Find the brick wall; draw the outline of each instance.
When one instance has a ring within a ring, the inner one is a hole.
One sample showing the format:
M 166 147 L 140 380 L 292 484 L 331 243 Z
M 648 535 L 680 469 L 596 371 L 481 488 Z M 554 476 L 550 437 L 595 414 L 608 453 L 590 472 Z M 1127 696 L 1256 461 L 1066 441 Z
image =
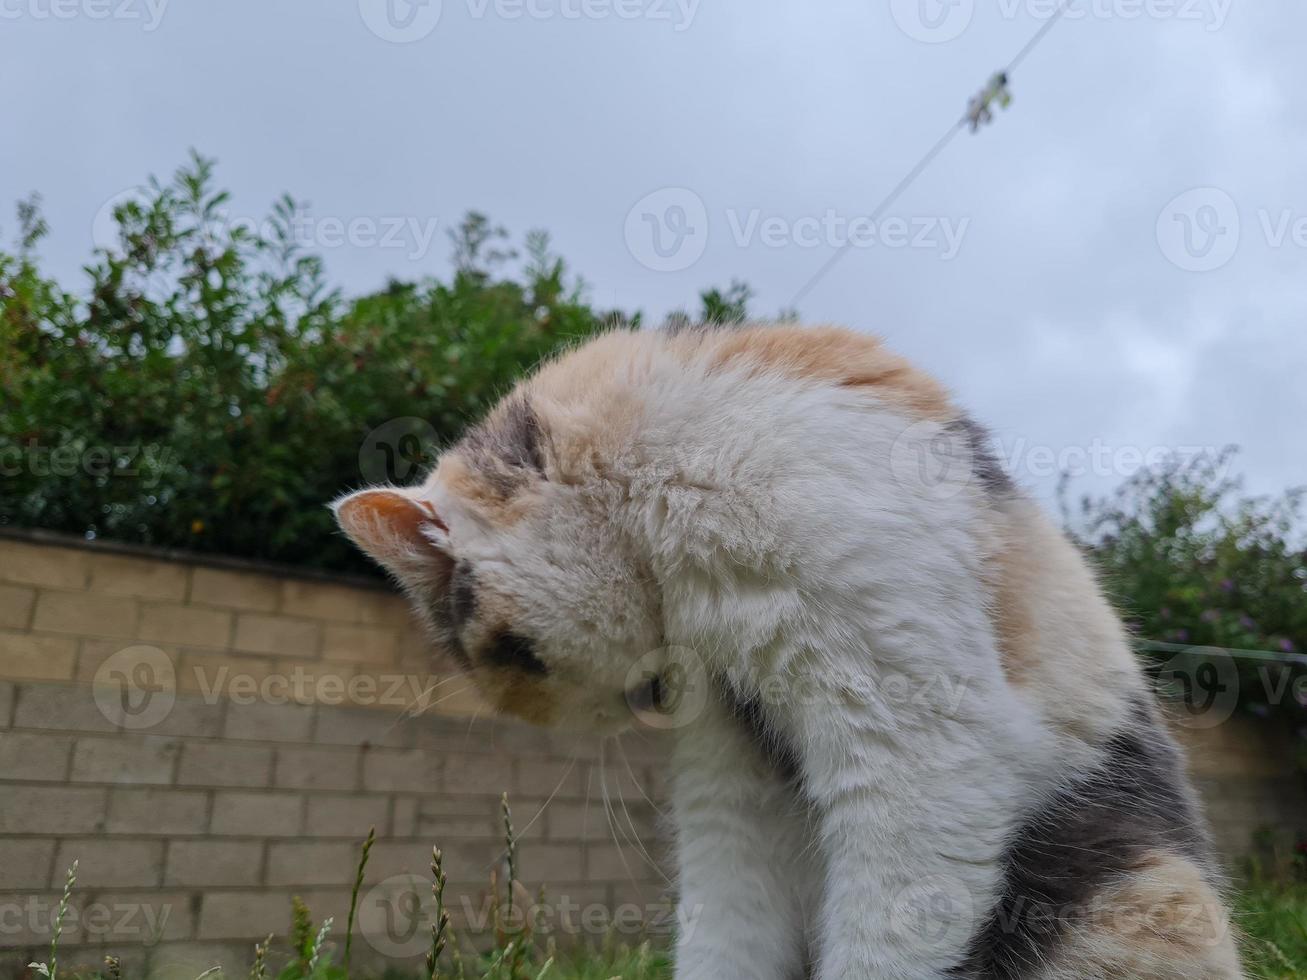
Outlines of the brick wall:
M 425 921 L 409 905 L 427 899 L 432 844 L 445 848 L 453 917 L 475 927 L 482 918 L 489 875 L 502 858 L 499 794 L 509 791 L 521 839 L 520 866 L 529 886 L 548 885 L 546 914 L 559 933 L 605 933 L 618 912 L 634 937 L 634 915 L 661 920 L 663 881 L 631 838 L 661 858 L 654 800 L 662 790 L 658 747 L 646 739 L 630 739 L 602 771 L 592 741 L 490 720 L 453 670 L 432 665 L 402 600 L 372 583 L 317 579 L 228 562 L 166 560 L 107 547 L 70 546 L 44 536 L 0 541 L 0 977 L 42 953 L 67 866 L 78 860 L 78 884 L 61 964 L 98 963 L 107 950 L 123 956 L 125 963 L 190 980 L 215 963 L 245 976 L 254 941 L 288 929 L 292 895 L 301 895 L 317 917 L 333 916 L 342 935 L 360 840 L 376 826 L 355 961 L 421 955 L 428 941 Z M 600 803 L 605 790 L 614 802 L 612 818 Z M 427 708 L 413 718 L 407 710 L 416 700 Z
M 14 968 L 41 954 L 66 867 L 79 861 L 74 920 L 65 928 L 65 962 L 96 962 L 108 950 L 161 976 L 192 978 L 215 963 L 243 976 L 254 941 L 288 929 L 292 894 L 343 930 L 359 840 L 375 825 L 378 836 L 364 888 L 356 961 L 422 955 L 426 923 L 411 903 L 426 901 L 431 845 L 445 848 L 454 919 L 474 927 L 483 919 L 486 882 L 502 856 L 498 795 L 508 790 L 522 837 L 521 866 L 530 885 L 548 884 L 547 919 L 558 933 L 638 932 L 640 917 L 663 929 L 664 882 L 634 838 L 658 861 L 664 858 L 653 802 L 662 796 L 661 748 L 646 738 L 633 738 L 602 768 L 592 741 L 491 721 L 449 666 L 433 666 L 401 600 L 373 583 L 321 578 L 239 562 L 142 553 L 39 535 L 0 536 L 0 965 Z M 1236 719 L 1206 731 L 1183 731 L 1220 845 L 1232 859 L 1247 853 L 1255 831 L 1272 827 L 1282 842 L 1301 829 L 1307 805 L 1285 741 L 1257 722 Z

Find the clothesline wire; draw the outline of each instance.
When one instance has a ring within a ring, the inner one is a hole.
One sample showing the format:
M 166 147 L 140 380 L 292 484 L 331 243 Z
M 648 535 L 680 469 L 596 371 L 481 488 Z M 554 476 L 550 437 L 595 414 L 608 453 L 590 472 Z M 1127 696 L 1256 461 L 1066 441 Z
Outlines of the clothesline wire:
M 878 222 L 884 213 L 933 162 L 970 120 L 969 116 L 965 114 L 951 125 L 944 133 L 867 216 L 872 223 Z M 1067 12 L 1076 0 L 1064 0 L 1039 29 L 1008 63 L 1006 68 L 999 74 L 1005 79 L 1010 78 L 1012 73 L 1042 41 Z M 851 242 L 846 240 L 823 263 L 795 294 L 787 307 L 794 309 L 825 277 L 848 252 Z

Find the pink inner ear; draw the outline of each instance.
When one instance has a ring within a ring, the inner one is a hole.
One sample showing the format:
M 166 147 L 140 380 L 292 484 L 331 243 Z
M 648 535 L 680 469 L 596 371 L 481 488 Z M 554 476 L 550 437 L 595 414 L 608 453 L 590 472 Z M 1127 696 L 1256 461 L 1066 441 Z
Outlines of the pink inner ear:
M 419 501 L 394 492 L 381 491 L 365 495 L 364 500 L 371 509 L 371 516 L 389 526 L 394 532 L 415 540 L 422 538 L 421 525 L 429 522 L 448 532 L 447 526 L 437 516 L 433 507 L 428 501 Z
M 402 557 L 397 551 L 418 544 L 427 549 L 438 550 L 422 528 L 428 524 L 448 534 L 448 527 L 439 517 L 430 502 L 413 498 L 399 490 L 379 489 L 361 491 L 344 500 L 337 508 L 337 517 L 343 529 L 364 549 L 384 563 Z

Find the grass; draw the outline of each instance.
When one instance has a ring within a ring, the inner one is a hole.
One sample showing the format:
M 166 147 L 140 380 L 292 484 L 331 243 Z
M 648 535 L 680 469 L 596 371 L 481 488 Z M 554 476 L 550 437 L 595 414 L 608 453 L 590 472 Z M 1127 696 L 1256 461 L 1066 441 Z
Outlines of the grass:
M 1250 976 L 1272 980 L 1307 980 L 1307 883 L 1267 883 L 1255 883 L 1240 894 L 1236 903 L 1236 920 L 1244 933 L 1245 966 Z
M 477 954 L 464 954 L 444 905 L 445 877 L 441 850 L 433 848 L 431 868 L 433 909 L 430 948 L 419 980 L 670 980 L 672 969 L 668 954 L 646 941 L 632 947 L 608 937 L 607 941 L 564 951 L 556 947 L 552 939 L 538 936 L 529 916 L 514 913 L 514 903 L 527 893 L 518 880 L 517 840 L 506 794 L 501 805 L 508 874 L 501 885 L 491 873 L 493 949 Z M 1235 919 L 1243 935 L 1244 966 L 1248 977 L 1258 980 L 1307 980 L 1307 882 L 1259 882 L 1242 889 L 1235 900 Z M 361 847 L 339 965 L 334 960 L 336 945 L 328 941 L 335 923 L 329 918 L 317 925 L 301 899 L 294 898 L 289 949 L 274 951 L 273 936 L 255 946 L 248 980 L 355 980 L 350 970 L 358 898 L 375 835 L 372 831 Z M 108 957 L 101 972 L 60 972 L 58 953 L 62 925 L 76 879 L 76 862 L 68 872 L 59 911 L 54 922 L 48 959 L 28 966 L 34 975 L 50 980 L 125 980 L 120 963 Z M 387 969 L 378 980 L 418 980 L 410 970 Z M 223 975 L 216 967 L 193 980 L 216 980 Z M 273 958 L 286 964 L 274 972 Z

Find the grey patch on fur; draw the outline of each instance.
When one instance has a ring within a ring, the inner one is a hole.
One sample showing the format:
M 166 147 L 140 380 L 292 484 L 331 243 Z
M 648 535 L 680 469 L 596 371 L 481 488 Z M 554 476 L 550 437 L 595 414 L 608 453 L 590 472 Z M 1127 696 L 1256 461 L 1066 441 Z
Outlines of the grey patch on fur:
M 439 648 L 448 652 L 463 670 L 471 669 L 471 660 L 461 640 L 462 629 L 475 613 L 476 605 L 475 581 L 470 564 L 458 561 L 433 587 L 429 596 L 418 600 L 424 604 L 434 631 L 434 640 Z
M 801 790 L 802 780 L 799 755 L 793 744 L 776 727 L 767 717 L 758 696 L 745 697 L 724 677 L 716 677 L 715 682 L 719 698 L 744 731 L 749 742 L 755 747 L 764 763 L 775 773 L 781 782 L 792 785 Z
M 489 645 L 479 654 L 479 658 L 493 666 L 534 676 L 544 676 L 548 674 L 548 668 L 535 652 L 535 645 L 531 640 L 511 631 L 506 631 L 496 635 Z
M 1213 869 L 1207 836 L 1179 749 L 1150 706 L 1138 705 L 1132 723 L 1109 740 L 1100 764 L 1048 800 L 1025 823 L 1008 846 L 1000 895 L 985 924 L 973 938 L 965 961 L 948 975 L 962 980 L 1020 980 L 1038 975 L 1053 946 L 1070 930 L 1102 886 L 1137 867 L 1148 854 L 1161 851 L 1193 859 L 1211 878 Z
M 973 471 L 987 493 L 996 497 L 1007 497 L 1016 494 L 1016 487 L 992 449 L 992 438 L 987 430 L 968 416 L 963 416 L 947 424 L 947 429 L 964 437 L 972 459 Z
M 488 479 L 500 497 L 511 497 L 530 476 L 543 476 L 542 432 L 539 418 L 525 396 L 517 396 L 505 403 L 484 421 L 469 431 L 457 448 Z
M 475 616 L 477 607 L 476 581 L 470 563 L 460 560 L 456 565 L 451 576 L 449 587 L 449 601 L 451 624 L 455 632 L 460 632 L 469 621 Z

